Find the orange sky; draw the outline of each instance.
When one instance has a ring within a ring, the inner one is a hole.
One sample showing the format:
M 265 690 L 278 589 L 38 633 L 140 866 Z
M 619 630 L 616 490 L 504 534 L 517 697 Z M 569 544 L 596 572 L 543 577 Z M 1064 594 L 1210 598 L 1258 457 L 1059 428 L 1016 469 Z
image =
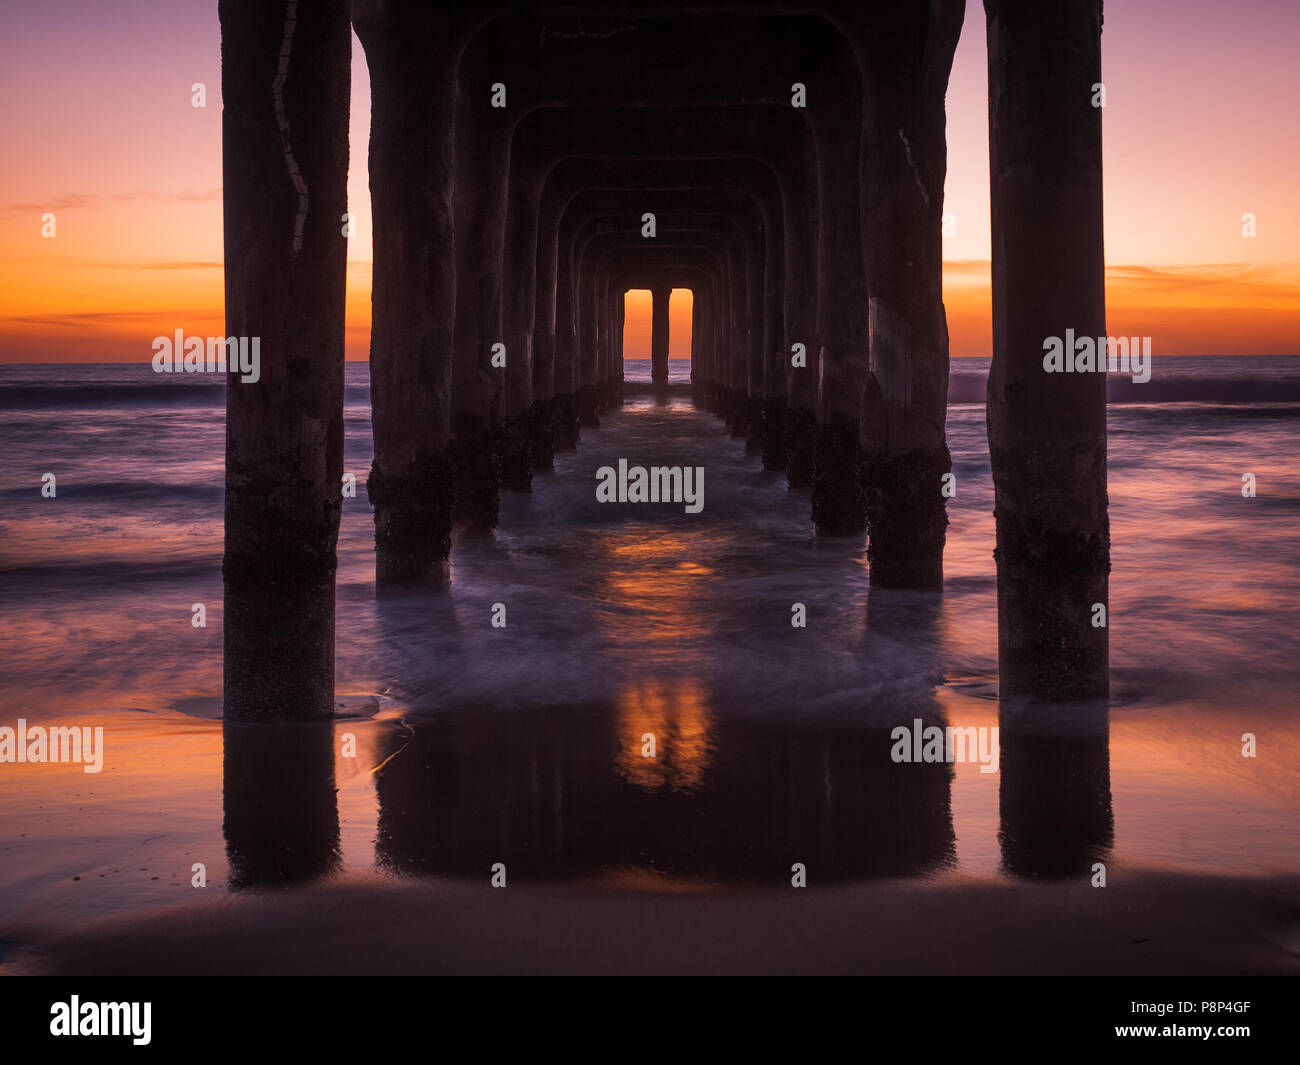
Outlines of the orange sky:
M 652 298 L 649 290 L 633 289 L 625 294 L 624 351 L 626 358 L 649 358 L 651 349 L 651 318 Z M 669 357 L 690 357 L 690 348 L 693 295 L 690 289 L 673 289 L 669 300 Z
M 223 332 L 219 35 L 215 2 L 124 0 L 117 4 L 50 0 L 9 18 L 0 47 L 0 138 L 7 160 L 0 178 L 0 362 L 149 360 L 156 334 Z M 1241 0 L 1225 22 L 1223 5 L 1205 0 L 1131 0 L 1107 5 L 1103 44 L 1108 329 L 1113 335 L 1152 335 L 1156 354 L 1300 353 L 1300 203 L 1298 199 L 1300 68 L 1290 53 L 1300 35 L 1300 5 L 1290 0 Z M 982 4 L 971 0 L 949 90 L 949 166 L 944 209 L 953 214 L 957 232 L 945 240 L 945 295 L 953 355 L 988 354 L 991 344 L 986 76 Z M 368 82 L 362 50 L 354 38 L 352 156 L 349 197 L 354 226 L 349 249 L 347 342 L 349 358 L 367 357 L 371 235 L 364 154 L 368 133 Z M 648 318 L 631 308 L 628 323 L 628 355 L 649 353 Z M 673 300 L 674 356 L 689 334 L 688 302 Z M 1248 210 L 1257 216 L 1257 237 L 1241 237 L 1241 215 Z M 191 85 L 205 83 L 207 108 L 192 107 Z M 42 238 L 42 214 L 55 214 L 56 236 Z

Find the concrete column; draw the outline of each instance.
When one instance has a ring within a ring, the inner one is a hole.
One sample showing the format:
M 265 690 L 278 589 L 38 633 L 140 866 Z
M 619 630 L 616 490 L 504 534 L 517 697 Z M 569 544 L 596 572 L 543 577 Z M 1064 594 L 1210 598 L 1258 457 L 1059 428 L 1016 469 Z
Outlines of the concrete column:
M 222 35 L 223 181 L 226 333 L 258 351 L 259 380 L 246 382 L 227 374 L 224 581 L 224 714 L 228 720 L 311 719 L 331 716 L 334 696 L 334 589 L 343 457 L 344 294 L 347 244 L 340 227 L 346 204 L 350 70 L 350 30 L 347 0 L 324 0 L 310 5 L 259 0 L 225 0 L 218 6 Z
M 708 387 L 709 375 L 709 342 L 708 338 L 711 282 L 699 276 L 693 284 L 693 298 L 690 382 L 692 401 L 697 407 L 703 408 L 703 395 Z
M 722 406 L 719 414 L 731 429 L 733 437 L 745 437 L 747 430 L 747 408 L 743 383 L 746 379 L 746 356 L 749 338 L 749 318 L 751 297 L 747 258 L 747 241 L 742 236 L 729 243 L 727 254 L 728 261 L 730 306 L 725 321 L 726 331 L 722 339 L 723 364 L 720 368 L 720 382 L 722 386 Z
M 578 395 L 580 384 L 578 369 L 575 300 L 576 281 L 572 247 L 560 244 L 557 251 L 557 259 L 554 310 L 554 447 L 557 452 L 573 451 L 580 439 L 580 425 Z
M 748 310 L 746 320 L 748 333 L 744 354 L 744 364 L 737 383 L 744 422 L 741 434 L 745 437 L 748 452 L 761 454 L 763 435 L 763 394 L 762 389 L 765 342 L 770 324 L 770 317 L 767 310 L 767 271 L 769 259 L 766 252 L 766 230 L 761 213 L 750 226 L 746 227 L 747 258 L 746 263 Z
M 786 240 L 785 245 L 784 342 L 780 357 L 781 370 L 786 378 L 785 440 L 787 481 L 791 489 L 810 489 L 815 465 L 818 343 L 816 329 L 817 291 L 817 198 L 814 160 L 811 173 L 783 188 Z M 801 346 L 800 365 L 796 365 L 796 345 Z
M 615 317 L 612 288 L 608 272 L 602 270 L 597 276 L 596 292 L 599 321 L 598 352 L 598 406 L 602 413 L 613 409 L 616 405 L 616 360 L 622 356 L 615 347 Z
M 565 397 L 572 394 L 571 370 L 565 377 L 564 369 L 557 364 L 558 258 L 557 238 L 560 213 L 552 179 L 549 173 L 540 192 L 536 229 L 535 314 L 533 332 L 534 388 L 539 410 L 538 433 L 543 422 L 547 428 L 547 439 L 535 441 L 533 456 L 535 470 L 552 469 L 556 450 L 562 448 L 561 427 L 568 422 Z
M 665 285 L 652 289 L 652 336 L 651 343 L 652 381 L 664 382 L 668 381 L 669 335 L 669 308 L 671 289 Z
M 589 260 L 580 252 L 577 258 L 579 265 L 575 272 L 577 297 L 575 310 L 576 338 L 575 350 L 577 362 L 579 426 L 586 428 L 599 427 L 599 391 L 600 371 L 598 353 L 599 325 L 595 277 Z
M 1106 457 L 1106 374 L 1094 372 L 1047 372 L 1043 364 L 1046 338 L 1105 337 L 1101 111 L 1091 105 L 1093 85 L 1100 81 L 1101 0 L 1075 0 L 1047 5 L 1031 0 L 985 0 L 989 62 L 994 352 L 988 383 L 987 423 L 996 496 L 1000 695 L 1059 700 L 1108 695 L 1108 629 L 1091 623 L 1096 609 L 1107 604 L 1109 560 Z
M 812 489 L 812 518 L 819 534 L 851 536 L 866 529 L 865 503 L 860 483 L 860 407 L 869 363 L 868 332 L 868 299 L 864 261 L 859 171 L 862 124 L 862 80 L 856 59 L 843 44 L 809 81 L 811 119 L 817 131 L 820 155 L 819 168 L 818 336 L 819 344 L 817 408 L 818 434 Z
M 700 379 L 699 372 L 703 349 L 700 335 L 702 311 L 702 296 L 700 291 L 697 287 L 693 292 L 692 307 L 692 324 L 690 356 L 691 360 L 690 378 L 693 385 Z
M 718 389 L 718 322 L 719 308 L 723 306 L 723 268 L 720 262 L 703 292 L 699 308 L 699 337 L 690 341 L 690 368 L 692 372 L 692 394 L 694 405 L 706 411 Z
M 785 435 L 786 385 L 784 346 L 784 286 L 785 228 L 783 214 L 778 210 L 764 211 L 765 260 L 764 273 L 764 324 L 759 366 L 752 368 L 751 401 L 758 402 L 754 419 L 757 426 L 764 469 L 785 473 L 787 458 Z
M 613 290 L 615 325 L 614 341 L 617 366 L 617 394 L 618 404 L 622 404 L 624 397 L 624 363 L 623 359 L 625 344 L 625 289 L 621 286 L 616 286 Z
M 517 133 L 512 152 L 513 167 L 508 190 L 508 208 L 504 239 L 504 282 L 503 323 L 506 351 L 502 464 L 502 487 L 508 491 L 529 492 L 536 457 L 541 451 L 544 468 L 551 468 L 551 432 L 550 401 L 552 386 L 549 353 L 544 371 L 536 367 L 534 352 L 538 210 L 545 168 L 538 160 L 528 133 Z M 543 440 L 539 422 L 547 422 Z
M 451 399 L 455 274 L 453 230 L 454 27 L 443 16 L 411 5 L 353 5 L 354 25 L 365 51 L 371 80 L 371 118 L 368 156 L 373 224 L 373 264 L 370 364 L 374 458 L 367 487 L 376 514 L 376 589 L 418 583 L 445 584 L 452 516 Z
M 495 360 L 504 341 L 504 271 L 509 151 L 517 110 L 493 107 L 491 85 L 500 77 L 498 57 L 486 54 L 477 42 L 461 56 L 457 88 L 454 204 L 456 225 L 455 259 L 456 293 L 452 395 L 452 452 L 455 491 L 454 518 L 468 533 L 488 533 L 497 526 L 505 444 L 506 380 L 511 358 L 527 360 L 526 352 L 505 351 L 506 367 Z
M 870 310 L 870 370 L 862 402 L 860 441 L 869 532 L 870 580 L 877 587 L 941 589 L 946 523 L 944 476 L 952 467 L 945 436 L 948 372 L 948 337 L 942 295 L 942 219 L 946 156 L 944 100 L 953 56 L 964 16 L 964 0 L 944 0 L 926 6 L 903 4 L 863 7 L 853 33 L 863 57 L 865 84 L 863 140 L 863 217 Z

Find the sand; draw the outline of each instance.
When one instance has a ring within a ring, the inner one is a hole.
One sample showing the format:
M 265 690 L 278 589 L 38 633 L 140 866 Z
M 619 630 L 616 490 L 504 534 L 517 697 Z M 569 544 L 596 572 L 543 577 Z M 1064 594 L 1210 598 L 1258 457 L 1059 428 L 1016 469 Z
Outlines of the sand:
M 1108 888 L 1093 888 L 1085 882 L 1029 883 L 1004 880 L 877 883 L 758 892 L 667 890 L 605 885 L 512 885 L 503 889 L 461 882 L 347 878 L 279 893 L 239 893 L 102 919 L 68 930 L 31 925 L 0 927 L 0 973 L 78 975 L 215 974 L 1022 974 L 1199 975 L 1294 974 L 1300 971 L 1300 878 L 1231 878 L 1158 871 L 1117 871 Z

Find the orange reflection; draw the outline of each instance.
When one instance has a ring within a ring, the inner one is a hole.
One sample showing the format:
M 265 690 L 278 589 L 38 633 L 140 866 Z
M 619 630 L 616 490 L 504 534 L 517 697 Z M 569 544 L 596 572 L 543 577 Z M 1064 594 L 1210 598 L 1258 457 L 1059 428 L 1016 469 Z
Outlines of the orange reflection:
M 618 709 L 619 754 L 616 763 L 616 770 L 631 783 L 646 790 L 694 791 L 700 788 L 712 759 L 711 725 L 712 719 L 705 690 L 695 678 L 675 678 L 666 680 L 644 680 L 624 689 L 619 698 Z
M 707 630 L 695 605 L 707 593 L 713 570 L 690 559 L 699 549 L 684 537 L 666 535 L 658 528 L 607 533 L 609 557 L 604 568 L 606 579 L 602 598 L 612 609 L 608 615 L 609 633 L 625 646 L 652 646 L 656 651 L 671 650 L 677 658 L 683 651 L 683 642 L 707 637 Z

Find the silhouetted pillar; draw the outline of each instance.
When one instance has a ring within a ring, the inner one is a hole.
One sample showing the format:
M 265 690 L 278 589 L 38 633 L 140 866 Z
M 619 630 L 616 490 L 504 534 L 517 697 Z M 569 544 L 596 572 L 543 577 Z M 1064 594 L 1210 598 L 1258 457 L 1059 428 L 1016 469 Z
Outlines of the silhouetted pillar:
M 520 165 L 509 185 L 509 205 L 504 240 L 503 334 L 506 352 L 502 465 L 502 487 L 508 491 L 530 492 L 535 453 L 543 450 L 546 468 L 550 466 L 550 367 L 540 382 L 533 362 L 537 220 L 542 176 L 531 152 L 519 152 L 531 165 Z M 545 393 L 546 430 L 544 442 L 539 431 L 539 411 L 535 403 L 539 386 Z
M 494 107 L 492 86 L 499 76 L 499 60 L 476 49 L 467 49 L 460 62 L 455 119 L 454 188 L 456 285 L 452 393 L 452 452 L 454 476 L 454 516 L 456 524 L 475 533 L 488 533 L 497 526 L 505 444 L 506 382 L 510 360 L 528 360 L 525 351 L 511 351 L 504 345 L 504 268 L 510 138 L 517 113 L 506 107 Z M 517 381 L 531 383 L 530 372 L 518 374 Z
M 690 377 L 692 402 L 697 408 L 704 409 L 704 396 L 709 386 L 710 374 L 710 359 L 709 352 L 711 341 L 709 335 L 713 279 L 711 274 L 706 281 L 703 277 L 698 279 L 693 292 L 693 300 Z
M 619 311 L 621 300 L 621 291 L 617 290 L 611 279 L 607 275 L 604 300 L 607 309 L 606 314 L 609 325 L 608 366 L 609 378 L 609 400 L 611 409 L 621 406 L 622 398 L 623 365 L 622 360 L 622 326 Z
M 697 390 L 707 397 L 716 379 L 716 369 L 718 340 L 717 333 L 717 315 L 721 299 L 722 285 L 720 265 L 712 274 L 704 291 L 700 309 L 698 342 L 693 333 L 692 348 L 692 366 L 694 375 L 697 355 L 700 365 L 698 380 L 703 384 L 693 391 L 693 395 Z
M 622 404 L 624 396 L 624 363 L 623 358 L 625 347 L 625 291 L 623 287 L 619 286 L 613 289 L 614 300 L 615 332 L 614 337 L 617 372 L 617 401 Z
M 854 35 L 864 55 L 864 236 L 870 305 L 870 370 L 863 398 L 861 434 L 871 584 L 878 587 L 941 589 L 946 523 L 944 476 L 952 467 L 945 436 L 948 374 L 948 336 L 942 296 L 942 219 L 946 161 L 944 100 L 953 56 L 964 16 L 964 0 L 944 0 L 929 5 L 893 4 L 864 7 Z
M 543 323 L 540 289 L 545 284 L 553 316 L 553 262 L 545 262 L 546 278 L 541 278 L 545 256 L 539 254 L 538 243 L 542 193 L 549 166 L 539 157 L 536 133 L 530 125 L 521 132 L 517 126 L 513 146 L 505 252 L 505 341 L 508 351 L 525 351 L 527 380 L 521 372 L 525 364 L 507 361 L 507 410 L 523 407 L 515 417 L 523 423 L 524 434 L 518 432 L 519 425 L 507 422 L 503 480 L 507 488 L 530 490 L 532 471 L 553 469 L 553 320 Z
M 616 405 L 617 375 L 616 363 L 619 356 L 615 343 L 616 321 L 613 303 L 613 294 L 608 273 L 603 271 L 598 275 L 596 287 L 598 308 L 600 320 L 598 342 L 599 378 L 598 387 L 599 408 L 602 412 L 610 410 Z
M 534 471 L 548 471 L 553 469 L 554 461 L 555 410 L 554 393 L 554 331 L 535 328 L 532 334 L 534 400 L 532 422 L 531 463 Z
M 750 296 L 746 249 L 747 243 L 742 235 L 729 242 L 727 252 L 729 283 L 729 304 L 721 347 L 720 379 L 722 398 L 721 417 L 731 428 L 733 436 L 745 436 L 746 408 L 743 385 L 737 385 L 745 380 L 745 359 L 749 335 L 748 329 Z
M 811 97 L 808 107 L 823 152 L 819 169 L 818 339 L 817 444 L 812 487 L 812 518 L 819 534 L 853 535 L 866 529 L 865 505 L 860 480 L 860 434 L 861 400 L 868 370 L 868 298 L 864 261 L 859 167 L 862 129 L 862 81 L 858 66 L 845 44 L 824 61 L 808 80 Z
M 572 248 L 561 245 L 557 251 L 555 308 L 554 313 L 554 446 L 557 452 L 573 451 L 580 439 L 579 397 L 580 383 L 577 353 L 575 300 L 576 278 L 574 272 Z
M 593 428 L 599 427 L 599 391 L 600 371 L 598 354 L 599 318 L 596 294 L 596 285 L 589 263 L 584 265 L 584 258 L 580 253 L 577 257 L 579 265 L 575 272 L 577 303 L 575 310 L 577 374 L 579 383 L 578 396 L 579 426 Z
M 753 217 L 740 223 L 742 240 L 741 281 L 742 318 L 731 375 L 732 393 L 729 419 L 733 437 L 743 438 L 751 445 L 757 445 L 761 428 L 761 380 L 762 348 L 765 325 L 763 303 L 765 288 L 765 253 L 763 242 L 761 215 L 753 210 Z
M 696 381 L 703 348 L 700 335 L 701 323 L 701 294 L 698 289 L 693 292 L 692 305 L 692 321 L 690 355 L 691 361 L 690 378 L 692 382 Z
M 652 290 L 652 333 L 651 340 L 652 380 L 664 382 L 668 381 L 669 337 L 669 309 L 671 289 L 665 286 L 658 286 Z
M 988 383 L 987 420 L 995 494 L 1001 695 L 1064 699 L 1106 695 L 1108 688 L 1108 629 L 1093 625 L 1094 611 L 1107 602 L 1109 558 L 1106 461 L 1106 374 L 1094 372 L 1046 372 L 1043 360 L 1047 338 L 1105 337 L 1101 111 L 1092 105 L 1093 86 L 1100 81 L 1101 0 L 1041 4 L 1036 0 L 986 0 L 989 66 L 994 351 Z
M 752 367 L 751 403 L 753 411 L 751 418 L 758 431 L 764 469 L 785 473 L 786 465 L 785 419 L 786 401 L 786 379 L 784 367 L 784 290 L 785 224 L 779 200 L 769 206 L 759 201 L 764 210 L 764 250 L 765 254 L 763 303 L 764 323 L 759 365 Z
M 310 5 L 256 0 L 224 0 L 218 7 L 222 34 L 223 180 L 226 335 L 248 339 L 248 351 L 258 353 L 258 379 L 246 381 L 227 373 L 224 584 L 224 715 L 231 720 L 324 718 L 332 714 L 334 687 L 334 586 L 343 458 L 344 300 L 347 247 L 340 220 L 346 210 L 350 60 L 350 29 L 347 0 L 324 0 Z
M 369 166 L 373 228 L 373 262 L 370 367 L 374 457 L 367 488 L 376 516 L 376 587 L 445 582 L 452 519 L 451 396 L 455 272 L 451 192 L 453 183 L 454 68 L 447 17 L 411 4 L 386 5 L 354 10 L 354 25 L 366 53 L 371 82 Z
M 796 171 L 782 188 L 785 219 L 784 342 L 778 355 L 780 368 L 786 379 L 785 428 L 786 472 L 789 488 L 806 489 L 812 485 L 816 454 L 817 340 L 816 336 L 817 286 L 817 205 L 815 154 L 803 171 Z

